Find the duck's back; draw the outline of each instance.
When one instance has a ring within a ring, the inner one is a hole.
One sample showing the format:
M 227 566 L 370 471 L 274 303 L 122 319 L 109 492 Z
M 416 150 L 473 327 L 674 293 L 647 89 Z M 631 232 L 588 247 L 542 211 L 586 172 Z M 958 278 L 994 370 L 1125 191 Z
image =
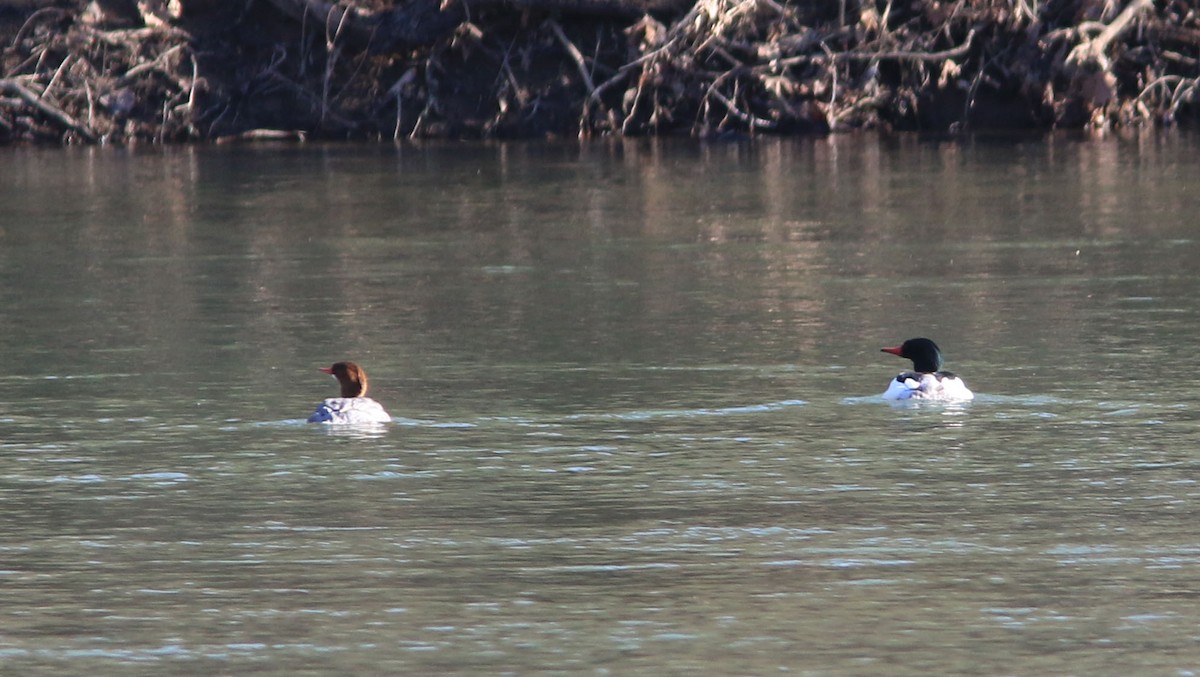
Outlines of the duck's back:
M 383 423 L 391 422 L 392 418 L 377 401 L 367 397 L 339 397 L 325 399 L 308 419 L 310 423 Z

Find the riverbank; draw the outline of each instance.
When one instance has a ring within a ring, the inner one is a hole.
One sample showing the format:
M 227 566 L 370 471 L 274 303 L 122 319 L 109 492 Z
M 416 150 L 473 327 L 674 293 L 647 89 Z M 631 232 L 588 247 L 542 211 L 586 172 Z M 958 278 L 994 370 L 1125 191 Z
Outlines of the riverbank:
M 11 0 L 0 3 L 0 44 L 5 45 L 0 83 L 0 143 L 158 143 L 265 138 L 388 139 L 684 134 L 702 137 L 743 134 L 823 134 L 855 128 L 934 131 L 1080 129 L 1187 124 L 1196 120 L 1200 22 L 1188 3 L 1062 1 L 991 3 L 980 0 L 857 3 L 851 0 L 790 4 L 769 0 L 485 0 L 466 5 L 459 0 L 372 1 L 344 8 L 315 0 L 256 0 L 246 3 L 188 0 L 35 3 Z

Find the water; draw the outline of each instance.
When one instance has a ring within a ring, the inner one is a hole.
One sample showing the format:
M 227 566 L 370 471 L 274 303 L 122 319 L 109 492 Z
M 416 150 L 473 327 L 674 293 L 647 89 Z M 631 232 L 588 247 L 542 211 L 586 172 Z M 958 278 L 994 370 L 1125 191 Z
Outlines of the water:
M 127 151 L 112 149 L 0 150 L 0 506 L 0 658 L 6 674 L 889 674 L 1189 674 L 1200 667 L 1200 543 L 1197 539 L 1195 336 L 1200 335 L 1197 140 L 1183 135 L 1100 140 L 771 140 L 733 145 L 635 141 L 626 144 L 236 147 Z M 978 397 L 967 405 L 889 405 L 876 397 L 905 362 L 878 350 L 918 334 L 934 337 Z M 396 422 L 383 428 L 333 429 L 302 421 L 336 385 L 315 368 L 346 357 L 362 363 Z

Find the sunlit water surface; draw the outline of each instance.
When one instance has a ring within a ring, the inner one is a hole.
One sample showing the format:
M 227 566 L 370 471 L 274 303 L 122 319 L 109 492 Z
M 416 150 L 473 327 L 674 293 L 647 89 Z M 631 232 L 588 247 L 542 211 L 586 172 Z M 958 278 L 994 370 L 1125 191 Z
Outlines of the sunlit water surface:
M 673 143 L 193 148 L 164 150 L 0 150 L 0 660 L 4 674 L 779 674 L 1191 674 L 1200 667 L 1200 565 L 1196 351 L 1200 327 L 1200 166 L 1196 139 L 1177 136 L 1100 140 L 774 140 L 724 145 Z M 878 350 L 919 334 L 932 337 L 979 397 L 969 404 L 890 406 L 877 396 L 905 362 Z M 302 422 L 335 384 L 315 368 L 348 357 L 369 369 L 373 393 L 397 418 L 388 426 L 341 429 Z

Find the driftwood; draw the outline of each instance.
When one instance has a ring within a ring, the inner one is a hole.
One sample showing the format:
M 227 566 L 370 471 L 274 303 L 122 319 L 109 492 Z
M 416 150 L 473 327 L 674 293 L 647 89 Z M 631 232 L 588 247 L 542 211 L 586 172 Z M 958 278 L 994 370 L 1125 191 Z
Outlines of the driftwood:
M 1104 28 L 1095 38 L 1087 39 L 1074 48 L 1068 55 L 1065 62 L 1066 68 L 1080 68 L 1086 64 L 1090 64 L 1102 68 L 1107 68 L 1109 63 L 1105 53 L 1113 41 L 1130 27 L 1132 22 L 1141 14 L 1153 6 L 1152 0 L 1132 0 L 1116 18 Z
M 1200 18 L 1186 0 L 1116 0 L 1103 6 L 1083 0 L 1041 3 L 962 0 L 956 3 L 831 0 L 785 4 L 780 0 L 324 0 L 262 0 L 238 4 L 212 0 L 64 0 L 53 8 L 30 3 L 28 13 L 0 33 L 4 49 L 0 83 L 0 141 L 113 142 L 225 139 L 634 134 L 820 133 L 853 128 L 928 129 L 1106 127 L 1187 122 L 1200 115 Z

